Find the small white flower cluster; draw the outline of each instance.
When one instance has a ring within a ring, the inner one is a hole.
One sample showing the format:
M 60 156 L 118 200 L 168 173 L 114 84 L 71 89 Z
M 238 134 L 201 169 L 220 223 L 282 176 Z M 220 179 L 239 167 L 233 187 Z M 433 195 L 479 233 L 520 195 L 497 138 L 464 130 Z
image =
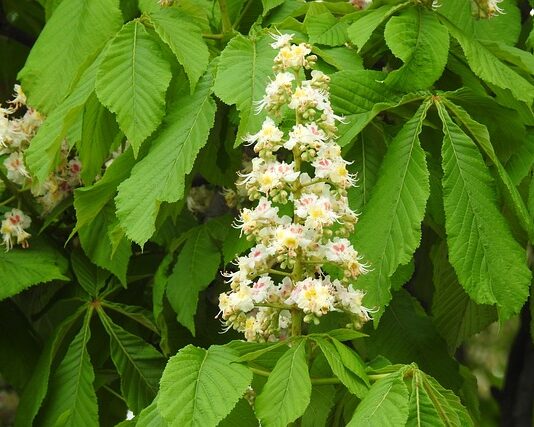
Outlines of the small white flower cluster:
M 499 4 L 504 0 L 472 0 L 472 5 L 473 15 L 479 18 L 484 19 L 488 19 L 498 14 L 504 14 L 504 10 L 499 7 Z
M 30 234 L 25 231 L 31 224 L 31 218 L 18 209 L 12 209 L 12 210 L 4 214 L 4 219 L 1 223 L 0 229 L 0 233 L 2 236 L 2 242 L 5 246 L 7 252 L 13 247 L 15 243 L 20 245 L 24 248 L 29 247 L 28 240 Z
M 371 310 L 362 306 L 363 292 L 354 288 L 352 282 L 367 270 L 357 252 L 346 237 L 353 232 L 357 217 L 348 204 L 347 189 L 355 184 L 355 178 L 348 171 L 339 146 L 335 141 L 337 129 L 335 124 L 342 118 L 334 114 L 329 98 L 329 77 L 318 71 L 312 70 L 306 80 L 306 71 L 312 67 L 316 59 L 307 44 L 291 44 L 292 34 L 275 35 L 272 47 L 279 50 L 273 69 L 277 75 L 267 86 L 266 94 L 258 106 L 270 112 L 284 124 L 279 126 L 273 118 L 267 117 L 258 132 L 245 138 L 257 154 L 245 172 L 240 174 L 237 186 L 245 189 L 249 199 L 258 203 L 254 209 L 243 208 L 236 224 L 248 238 L 256 243 L 247 255 L 236 258 L 236 271 L 225 273 L 232 290 L 219 296 L 220 313 L 227 329 L 232 328 L 244 333 L 248 341 L 276 340 L 301 333 L 301 321 L 318 323 L 321 316 L 334 311 L 346 313 L 351 320 L 350 326 L 357 328 L 370 319 Z M 325 264 L 339 271 L 335 278 L 322 272 Z M 281 279 L 277 284 L 274 277 Z
M 43 207 L 43 213 L 49 212 L 61 201 L 71 194 L 73 189 L 80 185 L 81 164 L 77 157 L 69 157 L 69 148 L 66 142 L 63 143 L 60 155 L 60 163 L 55 172 L 50 175 L 46 181 L 39 185 L 33 183 L 24 162 L 24 153 L 44 119 L 36 110 L 26 106 L 26 97 L 19 85 L 15 85 L 14 99 L 9 102 L 10 108 L 0 108 L 0 155 L 7 155 L 3 162 L 7 178 L 14 183 L 23 187 L 30 187 L 32 194 Z M 25 108 L 25 112 L 21 117 L 20 108 Z

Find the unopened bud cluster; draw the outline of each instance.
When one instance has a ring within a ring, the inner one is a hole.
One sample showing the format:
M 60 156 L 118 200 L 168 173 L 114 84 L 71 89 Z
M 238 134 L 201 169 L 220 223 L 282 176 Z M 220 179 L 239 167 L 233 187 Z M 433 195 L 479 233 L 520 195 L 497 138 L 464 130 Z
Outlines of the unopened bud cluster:
M 14 184 L 20 187 L 19 192 L 29 190 L 41 206 L 43 214 L 50 212 L 61 201 L 71 194 L 73 189 L 80 184 L 81 162 L 75 157 L 71 157 L 68 145 L 64 141 L 60 154 L 60 161 L 58 167 L 43 183 L 37 184 L 32 180 L 24 162 L 24 154 L 34 136 L 44 120 L 40 113 L 26 105 L 26 97 L 19 85 L 15 85 L 14 99 L 9 102 L 7 108 L 0 107 L 0 155 L 3 159 L 2 163 L 5 171 L 5 177 Z M 1 229 L 2 239 L 7 249 L 11 249 L 14 242 L 23 246 L 27 246 L 28 233 L 23 230 L 30 226 L 31 219 L 19 210 L 15 209 L 5 214 Z
M 278 340 L 300 331 L 299 321 L 318 323 L 321 317 L 332 311 L 347 313 L 351 326 L 357 328 L 370 319 L 370 310 L 362 306 L 363 292 L 353 287 L 354 279 L 367 271 L 357 252 L 346 237 L 353 232 L 358 217 L 348 206 L 347 189 L 355 184 L 355 177 L 349 173 L 336 140 L 336 122 L 342 118 L 334 114 L 329 98 L 329 77 L 318 71 L 307 71 L 314 65 L 316 58 L 310 54 L 311 46 L 304 44 L 291 44 L 292 35 L 275 35 L 272 47 L 278 50 L 273 69 L 277 75 L 267 86 L 266 92 L 257 109 L 269 111 L 274 117 L 267 117 L 258 132 L 245 138 L 258 155 L 240 176 L 238 188 L 245 189 L 249 200 L 258 202 L 254 208 L 242 210 L 236 225 L 255 245 L 246 256 L 240 256 L 235 262 L 237 270 L 225 273 L 232 290 L 219 296 L 219 304 L 223 320 L 227 328 L 233 328 L 244 333 L 248 341 Z M 334 277 L 325 274 L 322 269 L 326 264 L 340 272 Z M 285 125 L 277 125 L 278 118 Z

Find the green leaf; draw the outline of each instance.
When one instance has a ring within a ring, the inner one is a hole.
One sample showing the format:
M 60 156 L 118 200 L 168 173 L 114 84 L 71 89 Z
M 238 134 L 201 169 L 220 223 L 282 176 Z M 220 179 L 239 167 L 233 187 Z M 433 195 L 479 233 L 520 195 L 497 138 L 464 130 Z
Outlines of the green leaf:
M 137 421 L 136 427 L 167 427 L 168 425 L 161 415 L 157 408 L 157 396 L 156 399 L 148 406 L 136 417 Z
M 353 329 L 336 329 L 328 331 L 327 335 L 332 338 L 338 341 L 351 341 L 357 339 L 366 337 L 367 335 L 361 332 L 357 331 Z
M 160 204 L 164 202 L 173 203 L 184 197 L 185 178 L 191 171 L 197 154 L 207 140 L 209 131 L 213 125 L 216 106 L 211 96 L 212 76 L 209 70 L 198 84 L 194 93 L 189 95 L 189 89 L 183 81 L 176 95 L 176 100 L 170 107 L 161 130 L 155 137 L 147 156 L 135 165 L 129 178 L 120 185 L 116 199 L 117 215 L 128 237 L 142 246 L 151 237 L 155 230 L 155 223 Z
M 227 45 L 220 57 L 214 88 L 215 94 L 225 103 L 229 105 L 235 104 L 240 113 L 240 123 L 235 145 L 240 145 L 244 136 L 248 133 L 256 132 L 265 118 L 265 113 L 255 114 L 255 102 L 260 101 L 263 96 L 270 77 L 273 73 L 272 69 L 275 52 L 270 45 L 270 40 L 268 36 L 248 38 L 237 34 Z
M 256 413 L 262 424 L 267 427 L 284 427 L 303 415 L 310 402 L 311 392 L 311 385 L 306 358 L 306 340 L 303 339 L 291 347 L 279 360 L 270 374 L 262 391 L 255 400 Z
M 425 155 L 419 143 L 419 136 L 430 102 L 425 100 L 412 119 L 406 123 L 391 143 L 381 166 L 379 177 L 359 222 L 359 230 L 353 239 L 356 248 L 371 266 L 371 271 L 358 279 L 358 287 L 366 291 L 365 304 L 369 307 L 375 307 L 379 310 L 374 317 L 376 324 L 391 299 L 390 287 L 391 283 L 390 279 L 400 264 L 408 264 L 420 242 L 421 232 L 421 224 L 430 190 L 429 185 L 429 175 L 426 164 Z
M 301 419 L 301 425 L 308 427 L 324 427 L 328 426 L 328 418 L 331 410 L 335 403 L 336 388 L 332 385 L 313 385 L 312 390 L 310 403 Z
M 71 257 L 71 262 L 72 268 L 80 285 L 90 296 L 95 297 L 97 296 L 100 290 L 105 284 L 110 274 L 91 263 L 81 250 L 77 249 L 72 252 Z
M 321 350 L 334 374 L 350 392 L 360 398 L 366 395 L 368 391 L 368 383 L 367 376 L 360 368 L 357 363 L 349 359 L 345 353 L 343 356 L 339 353 L 337 346 L 323 338 L 312 338 L 318 345 Z
M 106 170 L 102 179 L 98 180 L 94 185 L 75 189 L 74 194 L 74 205 L 76 212 L 77 221 L 76 228 L 79 229 L 91 223 L 101 212 L 113 198 L 117 191 L 118 185 L 128 177 L 134 164 L 133 150 L 129 149 L 117 158 L 113 162 Z
M 465 110 L 446 99 L 442 100 L 446 106 L 469 132 L 493 163 L 496 167 L 498 173 L 501 180 L 504 185 L 512 204 L 513 209 L 522 227 L 528 234 L 531 240 L 534 239 L 534 225 L 522 198 L 508 173 L 501 163 L 491 143 L 489 133 L 486 127 L 472 119 Z M 527 140 L 523 145 L 529 145 Z
M 348 144 L 382 111 L 415 101 L 425 99 L 429 94 L 422 92 L 410 93 L 402 96 L 383 81 L 386 75 L 384 73 L 370 70 L 361 70 L 359 71 L 343 71 L 333 74 L 330 89 L 332 104 L 335 111 L 339 114 L 343 114 L 345 119 L 343 123 L 339 125 L 339 139 L 336 140 L 339 145 L 344 146 Z
M 116 312 L 121 314 L 126 317 L 142 325 L 151 331 L 157 334 L 159 333 L 154 321 L 153 317 L 151 312 L 144 308 L 139 306 L 129 305 L 104 300 L 101 305 L 105 308 L 108 308 Z
M 80 118 L 85 104 L 90 97 L 94 90 L 96 75 L 99 66 L 103 56 L 99 55 L 96 59 L 85 71 L 68 97 L 65 98 L 50 114 L 39 129 L 37 133 L 31 141 L 29 148 L 25 152 L 25 162 L 28 167 L 34 176 L 40 183 L 44 182 L 55 168 L 60 160 L 60 155 L 61 145 L 69 130 Z
M 410 409 L 409 417 L 406 426 L 441 426 L 445 427 L 460 426 L 474 426 L 474 425 L 467 411 L 462 405 L 459 398 L 452 392 L 444 388 L 436 381 L 424 373 L 417 369 L 413 369 L 412 376 L 409 405 Z
M 34 419 L 37 414 L 46 395 L 48 389 L 50 372 L 56 355 L 60 348 L 62 343 L 73 324 L 77 321 L 86 308 L 82 308 L 66 318 L 60 325 L 56 327 L 49 339 L 47 340 L 32 374 L 21 395 L 16 417 L 16 425 L 23 427 L 34 425 Z
M 357 186 L 353 187 L 348 190 L 348 196 L 351 209 L 357 212 L 361 212 L 369 201 L 372 190 L 378 178 L 381 164 L 387 148 L 382 130 L 378 129 L 373 126 L 366 126 L 358 136 L 353 146 L 345 157 L 353 162 L 349 167 L 350 173 L 356 173 L 358 179 Z
M 86 347 L 91 335 L 90 324 L 92 309 L 88 309 L 83 326 L 70 345 L 64 358 L 51 378 L 48 396 L 42 411 L 42 426 L 70 426 L 75 427 L 82 426 L 99 426 L 97 400 L 93 384 L 95 376 L 88 352 Z
M 420 7 L 405 9 L 401 14 L 390 19 L 385 28 L 385 41 L 395 56 L 401 59 L 405 63 L 401 68 L 388 74 L 386 81 L 402 90 L 407 91 L 411 90 L 424 89 L 432 85 L 443 73 L 447 61 L 449 46 L 449 37 L 447 29 L 439 21 L 434 13 Z
M 446 386 L 457 390 L 462 382 L 458 372 L 458 364 L 449 356 L 445 340 L 439 335 L 435 326 L 432 321 L 421 308 L 418 302 L 405 291 L 401 290 L 395 294 L 392 302 L 385 313 L 378 327 L 370 337 L 365 339 L 369 350 L 369 357 L 373 358 L 379 355 L 385 357 L 393 363 L 416 363 L 423 369 L 431 374 Z
M 82 166 L 81 176 L 85 184 L 91 184 L 96 176 L 100 173 L 105 160 L 107 159 L 111 145 L 119 130 L 113 114 L 101 105 L 94 92 L 86 102 L 83 114 L 83 120 L 81 138 L 77 145 L 78 153 Z
M 241 231 L 233 226 L 229 231 L 227 237 L 223 240 L 222 250 L 224 258 L 224 263 L 225 265 L 232 261 L 235 257 L 241 254 L 252 247 L 254 243 L 246 239 L 246 237 L 241 235 Z
M 114 213 L 114 207 L 113 203 L 109 202 L 90 223 L 85 225 L 79 229 L 79 236 L 81 245 L 84 251 L 94 264 L 111 272 L 120 280 L 123 285 L 126 285 L 126 275 L 129 262 L 132 251 L 131 244 L 124 235 L 118 237 L 118 241 L 114 241 L 111 234 L 114 232 L 118 221 Z
M 160 347 L 165 355 L 169 357 L 170 351 L 168 337 L 168 328 L 164 313 L 164 305 L 165 293 L 169 274 L 169 268 L 173 259 L 173 254 L 170 253 L 165 256 L 155 272 L 152 291 L 152 297 L 153 315 L 161 336 Z
M 443 243 L 433 249 L 431 253 L 433 268 L 433 281 L 435 288 L 432 305 L 432 312 L 436 327 L 440 333 L 446 340 L 450 351 L 454 352 L 461 343 L 474 334 L 479 332 L 491 323 L 496 320 L 496 311 L 494 307 L 477 304 L 469 298 L 459 283 L 455 271 L 447 260 L 447 246 Z
M 173 8 L 161 8 L 150 13 L 149 17 L 154 26 L 154 28 L 162 40 L 169 46 L 181 65 L 184 67 L 190 81 L 191 91 L 193 91 L 198 81 L 208 67 L 209 53 L 207 46 L 202 36 L 200 28 L 196 24 L 191 21 L 190 17 Z
M 327 12 L 316 15 L 307 16 L 305 22 L 306 27 L 309 37 L 309 42 L 312 44 L 320 44 L 330 46 L 340 46 L 345 44 L 347 40 L 347 29 L 348 25 L 346 21 L 338 20 L 331 12 Z
M 46 114 L 57 114 L 54 110 L 67 95 L 83 70 L 93 59 L 120 27 L 122 19 L 118 0 L 63 0 L 46 25 L 32 49 L 25 65 L 18 76 L 28 97 L 29 105 Z
M 409 392 L 403 380 L 403 369 L 377 381 L 373 384 L 368 393 L 358 405 L 353 417 L 346 427 L 357 427 L 361 426 L 372 427 L 393 427 L 404 426 L 408 420 L 409 408 Z
M 249 369 L 238 363 L 236 354 L 228 348 L 219 346 L 212 346 L 207 350 L 188 345 L 175 356 L 170 359 L 160 381 L 160 393 L 157 400 L 158 409 L 170 426 L 181 427 L 197 426 L 202 427 L 214 427 L 229 414 L 238 401 L 244 394 L 252 379 L 252 374 Z
M 362 13 L 361 17 L 348 28 L 348 35 L 353 44 L 357 46 L 361 50 L 377 27 L 381 25 L 385 20 L 399 10 L 411 4 L 411 2 L 406 2 L 395 5 L 384 5 L 374 9 L 370 9 Z
M 452 36 L 457 39 L 463 50 L 469 64 L 473 72 L 483 80 L 496 86 L 503 89 L 509 89 L 514 97 L 519 100 L 531 104 L 534 99 L 534 86 L 514 70 L 505 64 L 489 49 L 485 45 L 474 38 L 469 36 L 448 19 L 444 18 L 443 21 L 447 27 Z
M 218 273 L 221 257 L 219 250 L 211 238 L 206 227 L 199 227 L 196 232 L 189 237 L 178 257 L 172 273 L 168 278 L 166 291 L 170 304 L 177 314 L 177 320 L 195 335 L 195 328 L 194 317 L 197 309 L 198 297 L 199 292 L 205 289 Z
M 222 421 L 218 425 L 218 427 L 258 427 L 259 423 L 254 413 L 250 403 L 248 402 L 246 398 L 242 398 L 236 405 L 228 416 Z
M 263 12 L 263 16 L 267 15 L 268 12 L 276 7 L 277 7 L 285 2 L 285 0 L 262 0 Z
M 54 280 L 70 280 L 65 274 L 68 268 L 68 262 L 62 255 L 51 246 L 47 244 L 42 240 L 33 238 L 29 241 L 31 245 L 29 249 L 15 248 L 9 251 L 0 250 L 0 300 L 16 295 L 31 286 L 41 283 L 45 283 Z
M 169 63 L 165 59 L 158 43 L 152 38 L 143 25 L 136 19 L 125 24 L 115 37 L 105 52 L 105 56 L 99 69 L 96 82 L 96 92 L 102 104 L 115 113 L 120 127 L 131 144 L 136 157 L 143 141 L 154 132 L 162 120 L 165 110 L 165 94 L 172 76 Z
M 481 304 L 497 304 L 500 317 L 503 321 L 519 311 L 528 297 L 531 273 L 526 264 L 526 253 L 514 239 L 502 215 L 497 208 L 491 177 L 474 143 L 451 119 L 445 108 L 438 103 L 438 111 L 443 122 L 444 139 L 442 149 L 444 176 L 443 180 L 447 238 L 449 250 L 449 259 L 456 271 L 460 282 L 472 299 Z
M 130 409 L 135 413 L 139 413 L 155 399 L 158 390 L 159 382 L 166 359 L 153 347 L 142 339 L 128 332 L 112 322 L 102 309 L 98 309 L 98 314 L 110 338 L 110 347 L 111 357 L 120 375 L 121 381 L 121 391 Z

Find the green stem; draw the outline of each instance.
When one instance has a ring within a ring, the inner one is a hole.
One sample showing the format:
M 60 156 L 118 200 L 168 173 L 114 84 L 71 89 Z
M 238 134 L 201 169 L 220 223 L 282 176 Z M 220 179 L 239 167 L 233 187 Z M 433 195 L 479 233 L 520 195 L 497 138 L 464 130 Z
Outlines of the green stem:
M 221 40 L 225 37 L 224 36 L 223 34 L 219 34 L 203 33 L 202 36 L 203 38 L 217 40 Z
M 268 273 L 285 276 L 291 276 L 292 274 L 293 273 L 281 271 L 281 270 L 274 269 L 270 269 L 269 268 Z
M 254 306 L 259 307 L 266 307 L 278 309 L 283 310 L 289 310 L 292 308 L 289 306 L 287 306 L 283 304 L 269 303 L 255 303 Z
M 291 311 L 291 336 L 295 337 L 296 336 L 300 336 L 302 332 L 302 313 L 300 309 L 298 308 L 292 308 Z
M 3 206 L 15 200 L 17 198 L 14 196 L 12 196 L 7 199 L 1 202 L 0 201 L 0 206 Z
M 317 385 L 339 384 L 342 382 L 336 377 L 329 377 L 327 378 L 310 378 L 312 384 Z M 271 371 L 266 370 L 259 368 L 249 366 L 249 369 L 255 374 L 260 375 L 258 376 L 268 377 L 271 373 Z
M 222 26 L 222 32 L 224 35 L 228 34 L 232 32 L 232 24 L 229 15 L 227 1 L 225 0 L 219 0 L 219 5 L 221 14 Z

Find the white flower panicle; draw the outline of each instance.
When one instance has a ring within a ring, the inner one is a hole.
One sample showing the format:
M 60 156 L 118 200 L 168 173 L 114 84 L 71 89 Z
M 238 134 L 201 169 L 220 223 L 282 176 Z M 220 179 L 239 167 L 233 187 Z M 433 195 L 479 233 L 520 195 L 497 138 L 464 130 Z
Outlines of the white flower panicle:
M 243 333 L 248 341 L 278 340 L 301 333 L 301 322 L 318 323 L 321 317 L 331 312 L 343 312 L 349 317 L 351 327 L 359 328 L 370 319 L 372 311 L 362 305 L 364 293 L 354 287 L 354 281 L 367 270 L 358 253 L 347 238 L 353 232 L 358 216 L 349 208 L 347 190 L 355 184 L 355 177 L 346 169 L 349 163 L 342 158 L 340 147 L 335 141 L 337 130 L 336 123 L 343 119 L 334 113 L 329 98 L 329 77 L 319 71 L 310 70 L 317 60 L 307 43 L 291 44 L 294 36 L 290 34 L 276 34 L 271 46 L 278 50 L 273 67 L 276 76 L 267 84 L 265 95 L 258 104 L 258 110 L 267 110 L 273 117 L 267 117 L 259 131 L 244 138 L 258 156 L 252 159 L 238 176 L 237 191 L 243 191 L 249 200 L 258 204 L 253 208 L 243 208 L 235 224 L 248 239 L 254 241 L 255 245 L 248 254 L 236 258 L 234 271 L 224 273 L 232 290 L 219 296 L 220 314 L 227 329 L 233 328 Z M 226 190 L 225 197 L 234 202 L 239 196 L 237 192 Z M 332 276 L 326 274 L 323 269 L 326 264 L 339 272 Z
M 0 229 L 0 233 L 2 237 L 2 242 L 6 249 L 6 251 L 12 249 L 15 244 L 19 245 L 26 249 L 29 246 L 28 239 L 31 235 L 25 231 L 31 224 L 31 218 L 18 209 L 12 209 L 12 210 L 4 214 L 4 219 L 1 223 Z
M 2 163 L 6 171 L 7 179 L 25 189 L 30 189 L 32 194 L 42 207 L 43 215 L 49 212 L 60 202 L 70 195 L 75 187 L 81 185 L 80 174 L 82 166 L 78 158 L 71 156 L 68 144 L 64 141 L 61 148 L 59 165 L 56 169 L 43 183 L 36 185 L 32 180 L 24 161 L 24 154 L 44 120 L 43 115 L 26 105 L 26 96 L 19 85 L 15 85 L 13 99 L 9 101 L 7 109 L 0 106 L 0 155 L 4 157 Z

